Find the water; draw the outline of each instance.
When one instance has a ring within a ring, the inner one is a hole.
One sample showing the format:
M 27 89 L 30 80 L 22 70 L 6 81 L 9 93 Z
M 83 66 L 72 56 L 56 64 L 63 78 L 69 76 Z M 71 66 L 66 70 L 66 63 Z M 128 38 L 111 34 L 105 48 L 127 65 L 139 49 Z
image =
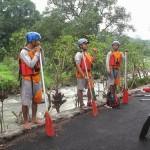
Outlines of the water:
M 4 101 L 4 120 L 6 129 L 11 129 L 15 128 L 17 124 L 16 120 L 17 120 L 15 115 L 11 112 L 14 111 L 18 116 L 21 110 L 21 98 L 19 93 L 18 95 L 14 95 L 10 96 L 6 99 Z M 67 100 L 60 108 L 60 112 L 67 110 L 68 110 L 72 109 L 76 107 L 75 104 L 76 103 L 75 100 L 77 98 L 76 95 L 77 91 L 76 87 L 71 86 L 73 87 L 64 87 L 58 90 L 66 97 L 62 98 Z M 95 92 L 97 96 L 97 100 L 99 101 L 103 101 L 102 96 L 103 90 L 103 85 L 99 83 L 95 83 Z M 45 103 L 41 103 L 43 104 L 39 104 L 38 107 L 37 117 L 42 118 L 44 118 L 43 117 L 45 113 Z M 52 108 L 50 110 L 50 115 L 53 115 L 57 113 L 56 109 Z M 84 96 L 84 102 L 86 105 L 87 101 L 87 97 L 85 97 L 87 90 L 84 90 L 83 94 Z M 52 91 L 51 95 L 55 93 L 56 92 Z M 30 115 L 31 113 L 31 108 L 30 110 Z M 0 105 L 1 107 L 1 103 Z

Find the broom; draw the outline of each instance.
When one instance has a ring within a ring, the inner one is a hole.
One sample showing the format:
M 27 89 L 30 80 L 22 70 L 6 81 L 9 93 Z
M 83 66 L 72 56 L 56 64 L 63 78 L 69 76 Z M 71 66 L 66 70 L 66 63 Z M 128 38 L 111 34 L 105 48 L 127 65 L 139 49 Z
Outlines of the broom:
M 84 51 L 83 53 L 83 60 L 86 72 L 86 76 L 88 77 L 88 82 L 91 96 L 92 105 L 93 115 L 96 116 L 98 115 L 97 107 L 95 101 L 93 97 L 93 95 L 90 83 L 88 73 L 86 64 L 84 55 Z
M 45 125 L 46 135 L 51 137 L 54 136 L 54 132 L 52 120 L 49 114 L 48 110 L 48 106 L 46 98 L 45 84 L 44 80 L 43 67 L 42 62 L 41 51 L 40 54 L 40 62 L 41 70 L 42 82 L 44 95 L 44 99 L 46 108 L 45 117 Z
M 125 86 L 123 92 L 123 103 L 128 104 L 128 94 L 127 81 L 127 55 L 128 51 L 126 49 L 125 52 L 125 74 L 124 78 L 125 82 Z

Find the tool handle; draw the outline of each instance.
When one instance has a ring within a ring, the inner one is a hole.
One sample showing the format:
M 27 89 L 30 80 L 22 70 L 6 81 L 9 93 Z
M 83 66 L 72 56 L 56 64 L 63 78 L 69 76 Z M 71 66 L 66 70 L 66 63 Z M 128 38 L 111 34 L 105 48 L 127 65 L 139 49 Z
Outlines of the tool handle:
M 43 68 L 42 60 L 41 51 L 40 53 L 40 64 L 41 70 L 42 82 L 44 95 L 44 98 L 46 110 L 48 110 L 48 106 L 46 98 L 46 94 L 45 85 L 44 77 Z
M 93 98 L 93 93 L 92 92 L 90 83 L 88 73 L 86 64 L 85 60 L 84 51 L 82 55 L 85 68 L 86 72 L 86 76 L 88 77 L 88 82 L 91 96 L 92 100 Z
M 127 62 L 128 50 L 123 51 L 125 52 L 125 73 L 124 77 L 125 83 L 125 89 L 127 89 Z

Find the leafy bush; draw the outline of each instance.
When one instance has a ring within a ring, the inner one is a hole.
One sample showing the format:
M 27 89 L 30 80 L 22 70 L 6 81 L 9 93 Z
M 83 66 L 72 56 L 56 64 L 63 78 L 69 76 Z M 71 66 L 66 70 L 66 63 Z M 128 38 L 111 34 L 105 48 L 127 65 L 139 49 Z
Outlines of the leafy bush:
M 138 78 L 136 79 L 134 83 L 133 83 L 133 81 L 133 79 L 128 80 L 128 86 L 129 88 L 132 86 L 132 88 L 136 88 L 140 86 L 142 86 L 150 83 L 150 77 L 146 77 L 144 78 L 140 78 L 142 79 Z M 134 84 L 132 85 L 132 83 Z
M 14 93 L 18 91 L 19 87 L 19 82 L 17 81 L 16 74 L 14 74 L 10 68 L 5 62 L 1 62 L 0 65 L 0 91 L 7 91 L 9 93 Z
M 3 61 L 6 54 L 7 53 L 5 48 L 3 47 L 1 48 L 0 49 L 0 62 L 2 62 Z

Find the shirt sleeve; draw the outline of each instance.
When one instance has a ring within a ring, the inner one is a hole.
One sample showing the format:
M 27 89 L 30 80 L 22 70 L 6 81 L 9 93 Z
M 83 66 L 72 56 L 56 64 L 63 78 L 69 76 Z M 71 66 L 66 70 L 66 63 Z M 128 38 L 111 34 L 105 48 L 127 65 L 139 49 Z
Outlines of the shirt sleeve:
M 121 51 L 122 55 L 122 59 L 125 60 L 125 56 Z
M 83 52 L 78 52 L 75 56 L 75 61 L 76 65 L 78 64 L 82 64 L 81 63 Z
M 31 59 L 27 50 L 23 49 L 22 49 L 20 53 L 20 56 L 21 58 L 26 64 L 28 66 L 31 68 L 33 68 L 39 59 L 39 57 L 40 53 L 38 52 L 35 53 L 35 55 L 31 61 Z
M 106 57 L 106 67 L 107 71 L 110 71 L 109 63 L 111 54 L 111 50 L 110 53 L 109 51 Z

